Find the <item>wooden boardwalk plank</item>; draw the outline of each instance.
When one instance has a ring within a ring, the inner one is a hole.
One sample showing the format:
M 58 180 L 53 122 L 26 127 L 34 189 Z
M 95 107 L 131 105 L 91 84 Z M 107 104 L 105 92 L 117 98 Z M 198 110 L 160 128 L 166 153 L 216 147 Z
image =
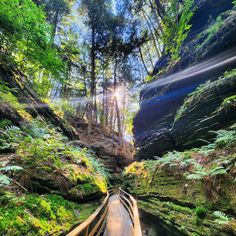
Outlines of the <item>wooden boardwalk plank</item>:
M 112 196 L 111 196 L 109 200 L 109 208 L 107 222 L 106 230 L 105 231 L 104 236 L 133 236 L 133 229 L 131 220 L 127 212 L 122 204 L 119 199 L 119 195 L 117 194 Z

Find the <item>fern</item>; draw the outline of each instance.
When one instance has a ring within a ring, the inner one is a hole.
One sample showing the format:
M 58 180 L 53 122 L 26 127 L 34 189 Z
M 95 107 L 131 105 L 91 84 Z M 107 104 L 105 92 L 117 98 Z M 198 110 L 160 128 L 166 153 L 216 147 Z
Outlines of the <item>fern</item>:
M 215 220 L 216 223 L 221 224 L 227 224 L 230 220 L 230 218 L 224 213 L 220 211 L 214 211 L 213 214 L 214 217 L 218 219 Z
M 11 180 L 8 176 L 4 175 L 0 175 L 0 186 L 5 185 L 9 185 L 11 182 Z
M 6 167 L 1 167 L 0 170 L 0 172 L 4 172 L 15 171 L 20 171 L 24 169 L 18 166 L 4 166 Z M 11 179 L 6 175 L 4 175 L 0 174 L 0 186 L 5 185 L 9 185 L 11 183 Z
M 200 180 L 204 177 L 198 173 L 193 173 L 195 174 L 190 174 L 186 176 L 186 179 L 191 180 Z
M 227 170 L 222 166 L 217 166 L 219 167 L 215 167 L 215 168 L 210 170 L 210 175 L 213 176 L 222 175 L 227 173 Z
M 23 170 L 23 168 L 19 166 L 6 166 L 1 168 L 0 167 L 0 171 L 16 171 Z
M 218 133 L 216 134 L 218 134 L 215 142 L 218 147 L 222 147 L 229 146 L 234 143 L 235 143 L 236 137 L 236 133 L 233 129 L 232 131 L 226 130 L 220 130 L 216 132 Z

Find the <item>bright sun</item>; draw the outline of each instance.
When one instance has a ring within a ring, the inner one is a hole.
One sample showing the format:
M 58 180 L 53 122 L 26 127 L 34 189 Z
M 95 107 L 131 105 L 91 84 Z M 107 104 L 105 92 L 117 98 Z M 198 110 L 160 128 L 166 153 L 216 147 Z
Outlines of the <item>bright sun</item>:
M 117 89 L 114 94 L 114 95 L 118 101 L 120 100 L 121 96 L 121 94 L 119 90 Z

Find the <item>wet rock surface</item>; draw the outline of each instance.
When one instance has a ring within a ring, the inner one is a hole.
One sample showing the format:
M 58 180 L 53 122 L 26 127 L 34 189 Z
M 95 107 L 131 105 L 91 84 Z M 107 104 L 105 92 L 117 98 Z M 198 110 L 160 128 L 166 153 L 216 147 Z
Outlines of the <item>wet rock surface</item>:
M 219 86 L 213 83 L 211 89 L 202 94 L 203 99 L 196 101 L 196 104 L 189 108 L 184 117 L 177 122 L 175 122 L 176 113 L 183 104 L 188 95 L 198 88 L 202 84 L 208 81 L 213 81 L 221 80 L 224 76 L 225 71 L 229 71 L 236 67 L 235 49 L 236 41 L 236 30 L 233 26 L 236 22 L 236 14 L 234 10 L 224 12 L 221 16 L 220 24 L 218 29 L 213 35 L 209 35 L 207 28 L 195 37 L 190 39 L 184 44 L 179 62 L 170 68 L 163 74 L 154 76 L 154 82 L 151 82 L 145 86 L 140 95 L 140 109 L 134 120 L 134 128 L 135 146 L 138 160 L 145 159 L 150 159 L 156 156 L 160 156 L 166 152 L 176 149 L 181 151 L 182 148 L 198 146 L 204 144 L 198 140 L 202 139 L 211 139 L 214 135 L 209 133 L 210 130 L 214 131 L 228 126 L 235 117 L 234 107 L 229 108 L 227 111 L 222 110 L 219 114 L 218 109 L 223 101 L 228 96 L 235 94 L 235 88 L 234 79 Z M 164 59 L 160 59 L 156 66 L 161 70 L 162 66 L 167 67 L 163 60 L 168 62 L 168 57 L 164 55 Z M 206 27 L 213 27 L 211 24 Z M 191 142 L 188 141 L 191 135 Z M 205 119 L 208 115 L 210 119 Z M 159 72 L 156 69 L 155 73 Z

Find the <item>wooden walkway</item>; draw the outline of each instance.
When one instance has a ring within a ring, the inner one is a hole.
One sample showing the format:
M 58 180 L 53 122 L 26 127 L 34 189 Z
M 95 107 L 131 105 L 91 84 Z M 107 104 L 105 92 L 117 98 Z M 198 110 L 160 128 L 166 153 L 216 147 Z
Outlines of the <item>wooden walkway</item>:
M 106 229 L 104 235 L 105 236 L 132 236 L 134 235 L 132 223 L 130 218 L 127 212 L 122 204 L 119 199 L 119 194 L 114 194 L 116 195 L 111 196 L 109 200 L 109 206 L 107 222 Z

